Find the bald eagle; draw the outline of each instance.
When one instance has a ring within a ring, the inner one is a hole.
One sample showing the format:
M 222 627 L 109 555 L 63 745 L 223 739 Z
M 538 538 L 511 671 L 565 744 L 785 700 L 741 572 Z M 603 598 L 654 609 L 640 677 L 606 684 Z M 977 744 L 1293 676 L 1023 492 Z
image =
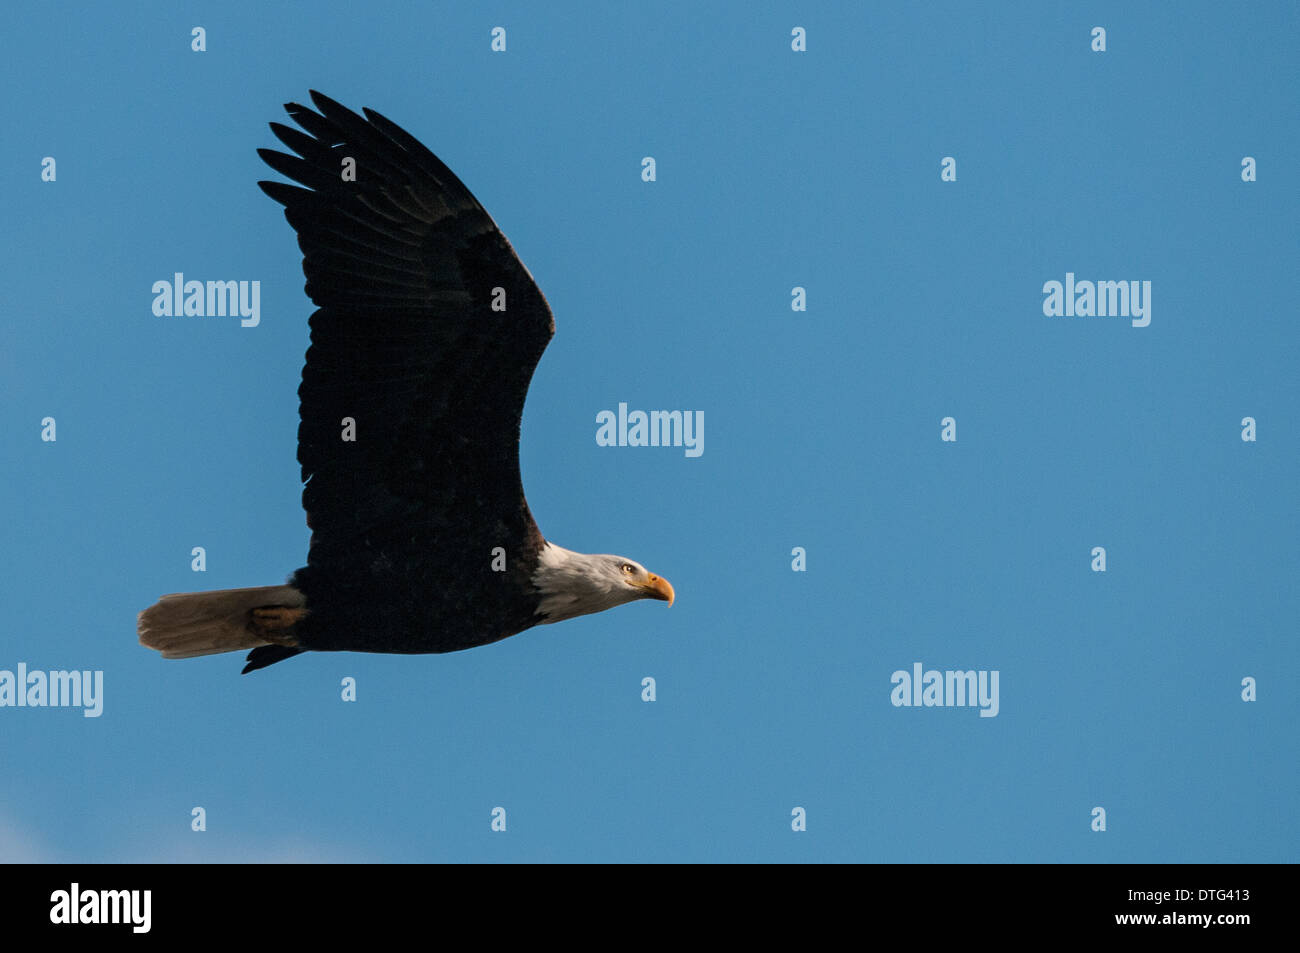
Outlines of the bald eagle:
M 647 598 L 673 602 L 670 583 L 627 557 L 576 553 L 545 540 L 531 514 L 521 484 L 518 453 L 521 417 L 532 373 L 555 330 L 551 311 L 540 290 L 488 213 L 448 167 L 414 137 L 377 112 L 364 108 L 364 117 L 313 90 L 314 110 L 292 102 L 284 108 L 302 131 L 272 121 L 271 130 L 296 156 L 263 148 L 257 152 L 273 169 L 305 187 L 262 180 L 261 190 L 283 206 L 303 252 L 307 294 L 316 305 L 301 383 L 298 447 L 310 539 L 307 563 L 279 586 L 167 595 L 138 615 L 139 641 L 170 659 L 250 649 L 244 674 L 306 651 L 443 653 L 491 643 L 531 628 Z

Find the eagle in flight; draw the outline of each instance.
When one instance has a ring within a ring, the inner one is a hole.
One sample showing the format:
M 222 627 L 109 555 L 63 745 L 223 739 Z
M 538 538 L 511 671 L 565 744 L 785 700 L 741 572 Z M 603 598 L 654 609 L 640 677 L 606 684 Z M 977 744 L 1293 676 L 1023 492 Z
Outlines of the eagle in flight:
M 370 108 L 359 115 L 313 90 L 314 109 L 287 103 L 286 112 L 303 131 L 273 122 L 270 129 L 295 155 L 260 148 L 259 154 L 273 169 L 304 187 L 262 180 L 260 187 L 283 208 L 303 252 L 307 294 L 316 305 L 301 383 L 298 447 L 311 540 L 306 562 L 285 585 L 166 595 L 138 616 L 139 641 L 170 659 L 250 649 L 244 674 L 306 651 L 443 653 L 491 643 L 531 628 L 647 598 L 673 602 L 670 583 L 627 557 L 576 553 L 545 540 L 529 511 L 521 481 L 518 453 L 522 412 L 533 371 L 554 332 L 553 316 L 539 288 L 489 214 L 445 164 L 409 133 Z

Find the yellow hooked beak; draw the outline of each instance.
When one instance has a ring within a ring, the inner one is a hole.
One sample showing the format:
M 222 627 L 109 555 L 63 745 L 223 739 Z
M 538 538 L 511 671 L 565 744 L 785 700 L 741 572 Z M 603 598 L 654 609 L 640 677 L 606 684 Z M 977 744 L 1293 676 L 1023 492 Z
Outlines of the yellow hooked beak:
M 665 579 L 651 572 L 647 577 L 647 582 L 637 584 L 646 590 L 647 597 L 668 602 L 669 606 L 673 604 L 675 593 L 671 584 Z

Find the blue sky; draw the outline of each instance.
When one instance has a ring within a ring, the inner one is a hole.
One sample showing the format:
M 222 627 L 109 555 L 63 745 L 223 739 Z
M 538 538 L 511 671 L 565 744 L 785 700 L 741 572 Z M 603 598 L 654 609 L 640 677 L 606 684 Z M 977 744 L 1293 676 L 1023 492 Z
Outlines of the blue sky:
M 56 5 L 12 13 L 0 44 L 0 175 L 7 184 L 6 275 L 0 290 L 4 560 L 0 667 L 103 670 L 104 714 L 0 707 L 0 860 L 761 861 L 1293 861 L 1297 859 L 1297 493 L 1296 186 L 1297 8 L 1281 2 L 1244 5 L 1023 4 L 691 5 L 382 4 Z M 627 554 L 674 582 L 677 604 L 641 603 L 446 656 L 307 655 L 241 679 L 238 655 L 168 663 L 135 643 L 135 614 L 166 592 L 277 584 L 306 559 L 296 453 L 297 385 L 310 315 L 294 233 L 254 182 L 274 176 L 253 150 L 278 144 L 265 125 L 311 88 L 388 115 L 436 151 L 489 209 L 547 295 L 559 328 L 529 391 L 521 450 L 525 487 L 543 533 L 569 549 Z M 180 270 L 192 278 L 260 280 L 262 320 L 154 317 L 150 286 Z M 628 406 L 704 411 L 706 452 L 596 446 L 595 415 Z M 1000 672 L 1000 713 L 891 705 L 891 674 L 913 666 Z M 1042 285 L 1081 279 L 1151 281 L 1152 322 L 1044 316 Z M 807 53 L 790 51 L 791 27 L 807 28 Z M 191 547 L 206 547 L 207 572 L 190 571 Z M 1091 27 L 1107 28 L 1107 51 L 1090 50 Z M 357 679 L 358 701 L 340 701 L 342 677 Z M 657 182 L 641 181 L 641 157 L 656 157 Z M 494 26 L 507 28 L 507 52 L 489 50 Z M 1258 182 L 1241 181 L 1242 157 L 1257 159 Z M 791 311 L 792 287 L 807 288 L 808 311 Z M 957 159 L 957 182 L 939 180 L 943 157 Z M 1092 547 L 1106 547 L 1106 573 L 1090 570 Z M 507 832 L 489 830 L 495 806 L 507 808 Z M 190 50 L 192 27 L 206 28 L 207 52 Z M 945 416 L 957 419 L 957 442 L 939 440 Z M 190 831 L 192 807 L 206 809 L 207 831 Z M 657 679 L 657 701 L 640 701 L 644 676 Z M 791 571 L 793 547 L 807 549 L 807 572 Z M 57 159 L 57 181 L 40 180 L 44 156 Z M 57 419 L 57 442 L 40 440 L 44 417 Z M 807 831 L 791 831 L 793 807 L 806 808 Z M 1258 679 L 1258 701 L 1240 698 L 1246 676 Z

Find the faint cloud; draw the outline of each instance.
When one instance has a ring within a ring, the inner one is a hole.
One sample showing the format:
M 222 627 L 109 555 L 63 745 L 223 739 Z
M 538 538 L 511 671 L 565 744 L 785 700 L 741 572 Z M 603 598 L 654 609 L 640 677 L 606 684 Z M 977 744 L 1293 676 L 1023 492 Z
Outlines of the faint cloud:
M 369 863 L 371 859 L 358 856 L 353 852 L 335 846 L 290 839 L 268 841 L 235 841 L 206 832 L 192 834 L 192 838 L 174 839 L 168 842 L 151 845 L 143 851 L 131 850 L 119 860 L 125 863 L 313 864 L 340 864 Z
M 0 864 L 46 864 L 63 862 L 61 858 L 46 844 L 22 827 L 6 814 L 0 814 Z
M 348 864 L 373 862 L 374 858 L 361 856 L 359 852 L 335 845 L 315 843 L 295 838 L 260 840 L 254 835 L 232 838 L 209 832 L 195 833 L 188 837 L 169 836 L 146 844 L 132 843 L 119 853 L 93 856 L 69 856 L 55 849 L 26 825 L 19 823 L 10 813 L 0 812 L 0 864 L 125 863 L 310 864 Z

